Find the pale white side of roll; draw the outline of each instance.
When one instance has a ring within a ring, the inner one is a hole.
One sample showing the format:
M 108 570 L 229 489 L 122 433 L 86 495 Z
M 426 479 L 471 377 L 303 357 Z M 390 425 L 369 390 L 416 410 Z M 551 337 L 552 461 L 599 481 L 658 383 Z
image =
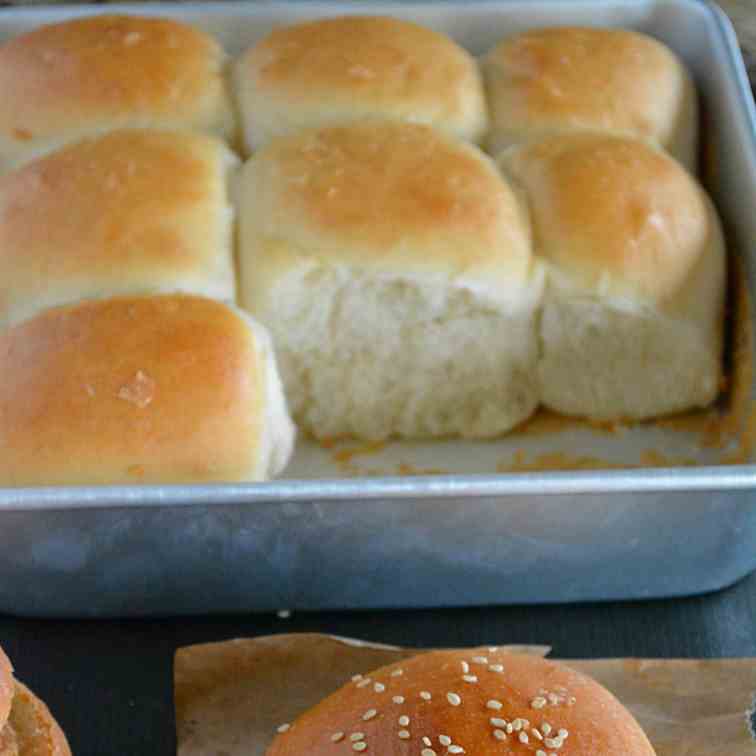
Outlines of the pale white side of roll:
M 260 367 L 260 372 L 264 377 L 264 386 L 265 426 L 261 435 L 256 466 L 256 480 L 265 480 L 276 476 L 283 471 L 292 454 L 296 439 L 296 429 L 290 417 L 271 337 L 267 329 L 247 313 L 234 307 L 235 312 L 245 321 L 253 333 Z
M 528 417 L 538 405 L 535 371 L 537 358 L 536 315 L 541 298 L 542 276 L 539 267 L 517 294 L 496 292 L 464 281 L 450 282 L 448 278 L 358 271 L 347 266 L 329 266 L 310 260 L 295 266 L 277 280 L 265 300 L 246 303 L 269 326 L 277 346 L 282 375 L 293 414 L 306 430 L 320 439 L 348 435 L 379 441 L 394 435 L 413 438 L 456 435 L 477 438 L 501 435 Z

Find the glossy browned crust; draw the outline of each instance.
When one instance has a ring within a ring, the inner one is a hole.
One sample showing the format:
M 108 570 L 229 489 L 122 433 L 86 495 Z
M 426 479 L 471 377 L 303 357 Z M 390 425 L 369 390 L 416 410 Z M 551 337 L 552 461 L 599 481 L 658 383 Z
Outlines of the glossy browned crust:
M 251 329 L 233 310 L 213 300 L 186 296 L 159 296 L 92 301 L 47 311 L 0 334 L 0 480 L 3 485 L 40 485 L 102 483 L 180 482 L 251 479 L 255 475 L 264 420 L 264 376 Z
M 596 756 L 600 754 L 622 754 L 626 756 L 653 756 L 654 751 L 643 731 L 624 706 L 601 685 L 565 665 L 531 656 L 513 655 L 487 649 L 431 652 L 382 668 L 365 676 L 371 681 L 362 687 L 363 681 L 351 682 L 294 721 L 289 731 L 279 735 L 267 751 L 267 756 L 354 756 L 350 735 L 361 732 L 367 745 L 364 754 L 420 755 L 427 747 L 442 756 L 451 753 L 438 737 L 447 736 L 467 754 L 503 753 L 535 756 L 538 750 L 563 756 Z M 543 722 L 551 724 L 551 738 L 563 729 L 569 733 L 558 748 L 538 739 L 533 730 L 543 731 Z M 530 723 L 520 731 L 527 735 L 527 742 L 521 742 L 519 732 L 507 733 L 492 717 L 512 722 L 521 717 Z M 501 709 L 488 708 L 488 701 L 500 701 Z M 507 738 L 501 741 L 493 733 L 500 728 Z M 398 733 L 405 728 L 411 737 L 402 740 Z M 409 716 L 409 725 L 400 724 L 399 716 Z M 396 704 L 392 697 L 404 696 L 404 703 Z M 331 739 L 336 733 L 344 733 L 337 743 Z M 431 700 L 421 698 L 423 690 L 431 694 Z M 489 665 L 501 665 L 501 671 L 492 671 Z M 548 697 L 549 693 L 557 697 L 554 704 Z M 376 682 L 386 690 L 375 691 Z M 449 694 L 460 703 L 452 705 Z M 401 676 L 390 674 L 401 668 Z M 486 659 L 486 663 L 476 663 L 476 659 Z M 466 673 L 462 661 L 470 666 Z M 465 674 L 474 676 L 467 682 Z M 430 745 L 422 741 L 429 737 Z

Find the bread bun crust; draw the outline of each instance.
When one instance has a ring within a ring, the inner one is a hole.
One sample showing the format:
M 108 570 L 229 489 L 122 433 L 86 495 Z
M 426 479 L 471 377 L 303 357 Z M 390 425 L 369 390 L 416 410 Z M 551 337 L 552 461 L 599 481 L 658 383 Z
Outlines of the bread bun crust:
M 503 40 L 484 57 L 482 64 L 491 115 L 490 147 L 494 153 L 513 143 L 553 134 L 587 130 L 622 134 L 653 140 L 692 169 L 696 163 L 697 140 L 697 109 L 695 89 L 687 70 L 671 50 L 651 37 L 629 30 L 562 26 L 528 31 Z
M 431 125 L 450 135 L 475 142 L 482 140 L 487 124 L 486 107 L 482 81 L 475 59 L 448 36 L 410 22 L 383 16 L 344 16 L 317 20 L 276 29 L 244 54 L 235 64 L 234 80 L 245 123 L 248 150 L 256 149 L 272 137 L 304 128 L 347 122 L 367 117 L 382 117 Z
M 9 720 L 0 732 L 0 756 L 71 756 L 71 751 L 65 735 L 45 704 L 24 685 L 16 680 L 13 702 Z
M 234 131 L 234 121 L 224 76 L 225 53 L 213 37 L 185 24 L 167 19 L 106 14 L 46 25 L 16 37 L 0 47 L 0 96 L 4 104 L 0 116 L 0 154 L 9 159 L 56 141 L 69 141 L 82 135 L 125 126 L 154 126 L 195 129 L 230 139 Z
M 13 669 L 10 661 L 4 652 L 0 647 L 0 731 L 1 731 L 8 717 L 14 692 Z
M 274 401 L 286 406 L 266 379 L 270 353 L 264 353 L 243 314 L 216 301 L 199 297 L 167 296 L 107 298 L 53 309 L 0 333 L 0 446 L 0 479 L 3 485 L 47 485 L 230 481 L 266 478 L 266 433 L 271 433 L 269 409 Z
M 346 685 L 294 721 L 289 729 L 277 736 L 265 756 L 335 756 L 355 753 L 436 755 L 495 753 L 530 754 L 557 753 L 561 756 L 596 756 L 600 754 L 622 754 L 626 756 L 654 756 L 654 750 L 643 732 L 626 708 L 602 686 L 566 665 L 531 656 L 509 654 L 486 648 L 426 653 L 376 670 Z
M 200 133 L 124 128 L 99 137 L 88 138 L 37 159 L 0 178 L 0 323 L 16 322 L 44 308 L 96 296 L 181 291 L 233 302 L 235 294 L 233 255 L 233 212 L 228 187 L 239 161 L 223 142 Z

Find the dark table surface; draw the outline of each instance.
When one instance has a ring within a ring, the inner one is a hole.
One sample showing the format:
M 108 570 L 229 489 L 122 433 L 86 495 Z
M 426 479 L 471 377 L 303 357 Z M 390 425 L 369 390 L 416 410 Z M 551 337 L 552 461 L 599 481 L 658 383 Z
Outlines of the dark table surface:
M 707 596 L 666 601 L 559 606 L 482 608 L 449 610 L 297 614 L 285 620 L 272 615 L 255 615 L 131 621 L 39 621 L 0 617 L 0 642 L 14 662 L 18 677 L 32 687 L 49 705 L 67 733 L 75 756 L 164 755 L 175 753 L 172 695 L 172 666 L 174 649 L 187 644 L 287 632 L 319 631 L 397 644 L 462 646 L 492 643 L 535 643 L 552 645 L 555 655 L 566 658 L 595 657 L 719 657 L 756 656 L 756 574 L 728 590 Z

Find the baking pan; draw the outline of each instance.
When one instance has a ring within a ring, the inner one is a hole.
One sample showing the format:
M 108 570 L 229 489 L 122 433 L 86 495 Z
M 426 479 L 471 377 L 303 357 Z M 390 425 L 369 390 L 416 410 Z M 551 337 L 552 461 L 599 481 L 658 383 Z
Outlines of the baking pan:
M 230 53 L 236 54 L 276 25 L 301 19 L 352 12 L 393 14 L 446 31 L 474 53 L 482 53 L 504 35 L 538 25 L 575 24 L 623 26 L 649 32 L 677 50 L 693 71 L 700 91 L 703 117 L 702 177 L 722 213 L 732 259 L 730 364 L 731 381 L 722 404 L 710 413 L 630 428 L 605 428 L 540 416 L 519 432 L 497 442 L 318 446 L 303 441 L 283 481 L 244 485 L 0 489 L 0 611 L 33 616 L 123 616 L 253 610 L 397 607 L 574 601 L 662 597 L 716 590 L 756 569 L 756 469 L 752 464 L 752 333 L 748 301 L 756 291 L 756 267 L 751 247 L 756 237 L 756 117 L 735 35 L 723 12 L 699 0 L 540 2 L 476 0 L 472 2 L 189 4 L 57 7 L 3 10 L 0 14 L 0 39 L 48 22 L 99 12 L 127 12 L 175 17 L 217 34 Z

